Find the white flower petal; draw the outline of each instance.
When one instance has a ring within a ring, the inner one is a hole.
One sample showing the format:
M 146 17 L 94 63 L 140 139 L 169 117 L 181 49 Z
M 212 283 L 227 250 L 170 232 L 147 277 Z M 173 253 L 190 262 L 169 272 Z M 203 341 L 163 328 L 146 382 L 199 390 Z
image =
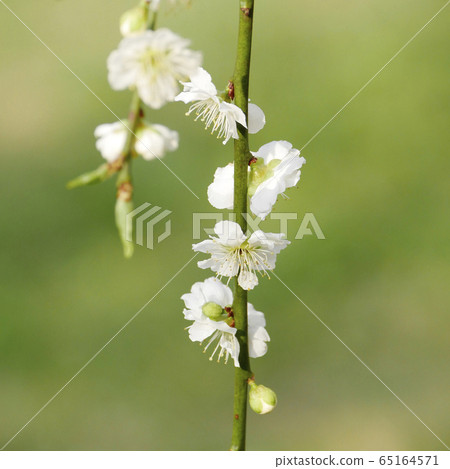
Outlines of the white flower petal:
M 193 341 L 201 342 L 214 333 L 216 329 L 211 325 L 207 323 L 202 323 L 196 321 L 190 326 L 189 331 L 189 338 Z
M 181 101 L 187 104 L 194 101 L 204 100 L 213 97 L 217 96 L 217 91 L 212 81 L 211 75 L 207 71 L 200 67 L 189 77 L 191 82 L 181 82 L 185 89 L 179 95 L 175 97 L 175 101 Z
M 255 134 L 261 130 L 265 126 L 266 122 L 265 114 L 260 107 L 252 103 L 248 103 L 248 132 L 251 134 Z
M 193 250 L 198 252 L 209 253 L 214 252 L 218 247 L 216 243 L 212 240 L 204 240 L 199 243 L 193 244 L 192 247 Z
M 127 136 L 127 128 L 120 122 L 109 124 L 103 124 L 97 127 L 94 132 L 95 137 L 97 137 L 96 146 L 97 149 L 101 154 L 104 159 L 111 163 L 119 158 L 124 149 Z
M 217 168 L 217 169 L 214 175 L 214 181 L 209 185 L 207 193 L 208 193 L 208 200 L 212 206 L 218 209 L 233 209 L 234 197 L 234 165 L 231 163 L 226 166 Z
M 202 282 L 202 293 L 204 302 L 202 303 L 212 302 L 217 304 L 223 307 L 231 305 L 233 301 L 233 295 L 231 289 L 215 277 L 211 277 Z
M 230 354 L 234 361 L 235 368 L 240 366 L 239 361 L 239 356 L 240 348 L 239 343 L 235 336 L 236 335 L 222 335 L 219 345 Z
M 270 342 L 270 338 L 265 328 L 266 323 L 264 315 L 262 312 L 256 310 L 252 304 L 248 303 L 248 326 L 249 348 L 249 354 L 251 358 L 257 358 L 263 356 L 267 351 L 267 346 L 266 342 Z
M 214 228 L 214 231 L 219 238 L 221 244 L 227 246 L 238 246 L 242 244 L 246 239 L 246 237 L 238 223 L 231 221 L 225 220 L 217 223 Z
M 156 124 L 152 125 L 146 124 L 136 133 L 137 139 L 135 145 L 136 152 L 141 155 L 144 159 L 149 160 L 162 158 L 168 151 L 175 151 L 178 147 L 178 133 L 169 129 L 162 125 Z
M 289 152 L 293 147 L 291 143 L 286 141 L 274 141 L 260 147 L 260 149 L 256 152 L 252 152 L 252 155 L 258 158 L 263 158 L 266 165 L 274 159 L 282 160 Z
M 266 325 L 266 322 L 265 317 L 263 312 L 257 311 L 253 305 L 253 304 L 249 303 L 247 304 L 248 316 L 248 322 L 249 328 L 256 328 L 263 327 L 263 329 Z
M 201 261 L 198 261 L 197 266 L 202 269 L 206 269 L 210 268 L 213 272 L 217 272 L 220 267 L 220 266 L 213 258 Z
M 241 270 L 239 274 L 238 280 L 238 284 L 245 290 L 250 290 L 257 286 L 259 282 L 257 276 L 253 272 Z
M 265 355 L 267 351 L 268 347 L 266 341 L 256 336 L 252 336 L 252 340 L 249 340 L 249 356 L 252 358 L 257 358 Z M 267 333 L 264 328 L 260 328 L 256 331 L 261 331 L 261 334 L 264 334 L 264 337 L 268 337 Z

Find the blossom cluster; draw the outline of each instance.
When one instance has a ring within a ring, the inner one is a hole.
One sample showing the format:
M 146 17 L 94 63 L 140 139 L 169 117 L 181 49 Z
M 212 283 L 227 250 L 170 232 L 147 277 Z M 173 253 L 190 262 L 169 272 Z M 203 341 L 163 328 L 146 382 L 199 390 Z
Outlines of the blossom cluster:
M 239 348 L 234 321 L 231 290 L 227 286 L 230 278 L 237 277 L 238 286 L 249 291 L 259 284 L 258 274 L 264 276 L 274 269 L 277 255 L 290 244 L 284 233 L 267 233 L 261 230 L 245 234 L 236 221 L 221 221 L 214 226 L 215 236 L 193 245 L 193 251 L 209 254 L 209 258 L 198 262 L 199 268 L 212 270 L 217 276 L 194 284 L 190 293 L 181 296 L 185 303 L 184 317 L 193 322 L 188 328 L 191 341 L 206 342 L 205 351 L 215 342 L 211 360 L 219 349 L 218 359 L 232 357 L 235 366 L 239 366 Z M 250 133 L 257 133 L 265 126 L 266 118 L 261 108 L 250 102 L 248 108 L 248 120 L 244 113 L 233 101 L 233 84 L 229 83 L 225 90 L 219 92 L 214 85 L 210 73 L 199 67 L 190 77 L 189 82 L 182 82 L 184 89 L 175 99 L 190 105 L 187 115 L 195 114 L 195 120 L 200 120 L 226 144 L 231 139 L 238 139 L 238 125 L 243 126 Z M 306 162 L 291 143 L 282 140 L 267 143 L 251 154 L 248 169 L 248 194 L 250 210 L 253 214 L 263 220 L 270 214 L 279 196 L 284 196 L 287 189 L 296 186 L 300 179 L 302 165 Z M 215 208 L 222 210 L 234 210 L 234 163 L 222 167 L 218 167 L 207 191 L 209 203 Z M 265 327 L 266 322 L 263 313 L 255 310 L 252 304 L 248 303 L 248 334 L 249 356 L 253 358 L 263 356 L 267 350 L 267 343 L 270 339 Z M 227 279 L 227 285 L 221 282 L 222 277 Z
M 134 31 L 129 26 L 121 29 L 127 36 L 120 43 L 117 49 L 110 54 L 107 61 L 109 83 L 114 90 L 122 90 L 126 89 L 135 90 L 144 104 L 153 109 L 159 109 L 167 103 L 172 102 L 179 91 L 179 81 L 192 74 L 200 66 L 202 59 L 201 53 L 189 50 L 189 41 L 182 38 L 167 28 L 154 30 Z M 136 132 L 135 154 L 140 155 L 145 159 L 162 158 L 167 151 L 175 151 L 178 147 L 178 133 L 158 124 L 150 124 L 142 121 Z M 97 147 L 105 159 L 110 161 L 119 158 L 129 127 L 122 121 L 108 126 L 103 125 L 97 128 L 95 134 L 100 139 L 97 143 Z
M 154 21 L 161 2 L 157 0 L 142 0 L 136 7 L 124 13 L 121 19 L 120 30 L 124 38 L 109 56 L 107 62 L 109 84 L 115 90 L 131 90 L 137 98 L 138 106 L 132 105 L 128 119 L 100 125 L 95 130 L 96 146 L 101 155 L 115 171 L 120 171 L 128 158 L 140 156 L 145 160 L 160 159 L 168 152 L 174 152 L 179 146 L 179 133 L 161 124 L 150 122 L 144 118 L 143 104 L 156 111 L 169 102 L 181 102 L 189 105 L 186 115 L 191 115 L 226 144 L 231 140 L 239 138 L 238 127 L 245 128 L 250 135 L 260 132 L 267 122 L 263 109 L 249 101 L 247 114 L 235 104 L 234 87 L 232 80 L 221 89 L 216 88 L 210 75 L 202 66 L 202 53 L 190 49 L 190 42 L 167 28 L 155 29 Z M 191 341 L 206 343 L 204 350 L 212 348 L 211 358 L 216 355 L 226 361 L 231 358 L 235 366 L 239 367 L 239 343 L 236 334 L 233 306 L 233 294 L 228 285 L 231 278 L 236 278 L 241 289 L 251 290 L 259 284 L 259 277 L 269 276 L 276 264 L 277 256 L 290 244 L 284 233 L 271 233 L 260 230 L 245 234 L 239 224 L 234 221 L 222 221 L 214 226 L 215 235 L 192 246 L 194 251 L 207 254 L 208 258 L 198 262 L 199 268 L 211 270 L 216 276 L 194 284 L 190 292 L 182 296 L 185 305 L 184 318 L 192 323 L 188 328 Z M 305 160 L 291 143 L 280 140 L 270 142 L 251 152 L 248 167 L 248 200 L 251 213 L 263 220 L 270 214 L 280 195 L 285 197 L 285 190 L 298 185 Z M 208 200 L 213 207 L 220 210 L 234 210 L 234 164 L 230 164 L 217 168 L 207 191 Z M 248 303 L 249 355 L 253 358 L 264 356 L 269 341 L 264 314 Z M 116 222 L 120 230 L 120 220 L 130 212 L 132 187 L 129 179 L 119 179 L 118 200 L 116 207 Z M 103 172 L 93 172 L 96 181 L 103 179 Z M 171 0 L 171 5 L 188 2 Z
M 117 193 L 115 211 L 116 224 L 122 243 L 125 257 L 129 257 L 133 254 L 132 229 L 126 222 L 128 214 L 133 210 L 131 174 L 130 163 L 134 157 L 141 157 L 145 160 L 160 159 L 168 153 L 177 150 L 179 145 L 179 136 L 177 132 L 161 124 L 150 122 L 144 118 L 145 111 L 144 105 L 155 111 L 174 100 L 181 90 L 180 82 L 185 81 L 197 71 L 202 63 L 202 53 L 190 49 L 190 41 L 181 37 L 167 28 L 154 28 L 161 0 L 141 0 L 138 5 L 123 14 L 120 21 L 120 31 L 123 37 L 118 46 L 107 58 L 108 80 L 113 90 L 129 90 L 134 93 L 127 118 L 111 123 L 100 124 L 95 130 L 96 147 L 106 162 L 95 170 L 84 174 L 68 183 L 68 188 L 72 188 L 102 182 L 117 173 Z M 165 0 L 172 7 L 178 4 L 189 4 L 188 0 Z

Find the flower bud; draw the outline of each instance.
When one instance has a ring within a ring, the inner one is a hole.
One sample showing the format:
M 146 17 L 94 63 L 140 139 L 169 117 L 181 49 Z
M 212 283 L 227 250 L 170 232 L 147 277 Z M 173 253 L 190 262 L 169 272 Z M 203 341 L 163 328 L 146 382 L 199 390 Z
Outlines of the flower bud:
M 133 255 L 134 247 L 132 241 L 133 230 L 131 223 L 127 223 L 127 216 L 133 209 L 133 203 L 131 199 L 132 186 L 128 183 L 124 183 L 119 188 L 115 208 L 115 220 L 123 248 L 124 257 L 129 258 Z
M 252 379 L 249 383 L 250 388 L 249 395 L 249 404 L 253 411 L 259 414 L 265 414 L 271 412 L 275 407 L 277 403 L 277 398 L 275 392 L 269 388 L 262 385 L 257 385 Z
M 227 317 L 226 316 L 222 307 L 219 305 L 213 302 L 207 302 L 202 306 L 202 310 L 203 314 L 209 318 L 214 321 L 218 321 L 222 320 Z
M 146 30 L 147 28 L 149 16 L 149 10 L 148 6 L 145 1 L 144 3 L 131 9 L 127 11 L 121 16 L 120 21 L 120 31 L 124 37 L 129 37 L 142 32 Z

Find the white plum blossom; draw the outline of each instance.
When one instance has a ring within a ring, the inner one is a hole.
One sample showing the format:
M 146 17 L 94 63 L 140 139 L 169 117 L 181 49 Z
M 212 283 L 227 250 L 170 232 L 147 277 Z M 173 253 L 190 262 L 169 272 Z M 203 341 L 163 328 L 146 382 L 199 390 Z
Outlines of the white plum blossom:
M 159 124 L 149 124 L 142 121 L 136 132 L 136 139 L 134 147 L 136 153 L 147 160 L 163 157 L 168 151 L 175 151 L 178 147 L 179 136 L 177 132 Z M 104 159 L 110 163 L 114 162 L 121 156 L 125 146 L 128 132 L 128 121 L 103 124 L 96 128 L 94 134 L 97 139 L 96 143 L 96 147 Z
M 276 202 L 278 195 L 283 194 L 287 188 L 293 187 L 299 182 L 301 173 L 300 167 L 306 162 L 305 158 L 299 156 L 300 150 L 293 148 L 292 144 L 286 141 L 274 141 L 262 146 L 257 152 L 252 152 L 252 155 L 258 160 L 251 167 L 250 183 L 249 187 L 250 203 L 250 208 L 252 212 L 263 220 L 271 211 L 273 206 Z
M 182 82 L 185 90 L 175 97 L 175 101 L 181 101 L 187 103 L 195 102 L 189 107 L 188 115 L 194 112 L 196 115 L 196 120 L 201 119 L 205 124 L 206 129 L 212 127 L 211 133 L 217 132 L 217 138 L 224 138 L 224 145 L 231 137 L 238 138 L 237 127 L 237 122 L 246 127 L 246 120 L 245 115 L 239 107 L 231 103 L 224 101 L 223 98 L 218 96 L 217 90 L 212 81 L 210 74 L 201 67 L 195 73 L 190 76 L 190 82 Z
M 190 41 L 182 38 L 168 29 L 162 28 L 154 31 L 146 31 L 138 35 L 124 38 L 120 43 L 117 49 L 110 54 L 107 62 L 109 74 L 108 79 L 111 86 L 114 90 L 137 89 L 139 95 L 143 102 L 152 108 L 157 109 L 161 108 L 165 103 L 173 101 L 179 90 L 179 81 L 185 79 L 197 70 L 202 60 L 201 53 L 192 51 L 188 48 Z
M 210 359 L 211 361 L 219 348 L 218 362 L 224 356 L 226 364 L 229 357 L 233 358 L 235 367 L 239 367 L 239 343 L 236 337 L 236 332 L 231 305 L 233 301 L 233 297 L 231 289 L 216 278 L 212 277 L 202 282 L 198 282 L 193 285 L 190 293 L 185 294 L 181 297 L 185 304 L 184 315 L 186 320 L 195 321 L 188 328 L 190 339 L 194 342 L 203 342 L 208 338 L 204 352 L 217 340 Z M 264 314 L 255 310 L 252 304 L 248 303 L 249 354 L 251 358 L 262 357 L 267 351 L 267 343 L 270 338 L 265 328 L 266 324 Z M 223 317 L 217 316 L 213 319 L 206 314 L 215 307 L 222 312 Z
M 196 113 L 195 121 L 199 119 L 205 123 L 205 129 L 212 128 L 211 133 L 217 132 L 217 138 L 224 138 L 224 145 L 228 142 L 230 138 L 238 139 L 237 122 L 247 128 L 246 118 L 244 113 L 239 107 L 232 103 L 228 102 L 224 99 L 226 93 L 219 94 L 213 83 L 210 74 L 201 67 L 195 73 L 190 76 L 190 82 L 182 82 L 184 89 L 175 99 L 175 101 L 181 101 L 187 104 L 192 103 L 187 114 Z M 263 111 L 257 106 L 252 103 L 249 107 L 249 131 L 254 134 L 261 129 L 265 123 L 265 117 Z
M 215 224 L 214 231 L 217 236 L 193 245 L 193 250 L 211 255 L 210 259 L 198 262 L 199 267 L 205 269 L 209 268 L 220 277 L 224 276 L 230 278 L 238 275 L 238 284 L 244 289 L 249 290 L 254 288 L 258 283 L 257 271 L 264 275 L 275 268 L 276 257 L 290 242 L 284 239 L 285 234 L 268 233 L 258 230 L 248 237 L 243 232 L 241 228 L 236 222 L 228 221 L 222 221 Z
M 306 162 L 305 158 L 299 156 L 300 151 L 294 148 L 288 141 L 275 141 L 261 147 L 257 152 L 251 152 L 255 159 L 249 167 L 249 185 L 250 209 L 253 214 L 264 220 L 271 211 L 279 195 L 284 193 L 286 189 L 294 186 L 298 183 L 301 173 L 300 169 Z M 208 199 L 212 206 L 218 209 L 233 209 L 234 197 L 234 165 L 231 163 L 225 167 L 220 167 L 216 170 L 213 181 L 208 188 Z

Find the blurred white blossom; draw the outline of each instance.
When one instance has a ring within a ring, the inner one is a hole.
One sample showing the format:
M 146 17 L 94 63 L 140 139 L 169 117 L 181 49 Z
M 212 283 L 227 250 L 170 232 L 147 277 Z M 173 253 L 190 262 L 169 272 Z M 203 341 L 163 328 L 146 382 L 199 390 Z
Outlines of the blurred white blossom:
M 136 132 L 136 138 L 134 146 L 135 152 L 147 160 L 163 157 L 167 152 L 174 151 L 178 148 L 179 137 L 177 132 L 159 124 L 149 124 L 145 122 L 141 122 Z M 121 156 L 124 149 L 129 131 L 127 127 L 128 123 L 126 121 L 100 125 L 96 128 L 94 134 L 97 139 L 96 143 L 96 147 L 106 161 L 112 163 Z
M 152 108 L 158 109 L 168 102 L 172 102 L 179 90 L 179 81 L 185 79 L 197 70 L 202 60 L 201 53 L 192 51 L 188 48 L 190 41 L 182 38 L 168 29 L 164 28 L 154 31 L 147 31 L 135 36 L 124 38 L 120 43 L 117 49 L 109 55 L 107 63 L 109 72 L 108 77 L 111 86 L 114 90 L 137 89 L 139 95 L 143 102 Z

